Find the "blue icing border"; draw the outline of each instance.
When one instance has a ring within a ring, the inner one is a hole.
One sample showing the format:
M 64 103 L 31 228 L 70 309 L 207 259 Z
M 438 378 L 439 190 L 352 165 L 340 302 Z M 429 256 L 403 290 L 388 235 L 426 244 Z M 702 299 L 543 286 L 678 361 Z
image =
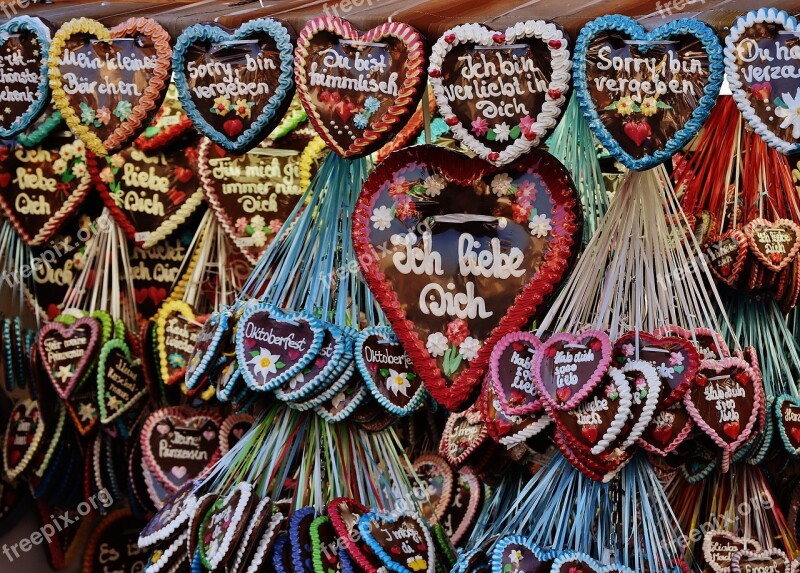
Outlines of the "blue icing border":
M 211 360 L 224 337 L 228 333 L 229 323 L 233 313 L 224 305 L 220 310 L 212 312 L 207 321 L 217 320 L 211 343 L 209 345 L 199 364 L 192 371 L 191 375 L 188 375 L 188 367 L 185 379 L 185 384 L 188 389 L 192 390 L 206 373 L 209 367 Z
M 320 372 L 298 390 L 285 390 L 279 387 L 274 390 L 275 397 L 285 402 L 293 402 L 304 398 L 314 393 L 325 385 L 335 381 L 337 371 L 339 364 L 346 352 L 348 344 L 348 340 L 343 330 L 335 325 L 329 324 L 325 324 L 324 329 L 330 332 L 334 339 L 333 352 L 328 362 Z M 321 351 L 322 345 L 319 346 Z
M 207 24 L 195 24 L 185 29 L 179 36 L 173 49 L 172 61 L 174 82 L 178 90 L 178 97 L 184 109 L 196 128 L 215 143 L 229 152 L 236 154 L 243 153 L 259 142 L 272 128 L 271 122 L 276 119 L 276 114 L 294 93 L 294 52 L 290 34 L 283 24 L 270 18 L 261 18 L 247 22 L 231 33 L 219 26 Z M 242 133 L 234 140 L 212 127 L 202 116 L 192 100 L 184 70 L 186 52 L 194 44 L 202 41 L 219 42 L 228 40 L 243 39 L 258 33 L 266 33 L 272 37 L 279 52 L 280 64 L 280 71 L 278 84 L 260 116 Z
M 699 131 L 714 105 L 724 78 L 723 48 L 715 32 L 703 22 L 686 18 L 673 21 L 648 32 L 633 19 L 619 15 L 609 15 L 595 19 L 584 26 L 579 35 L 574 50 L 574 88 L 582 110 L 593 132 L 602 145 L 629 169 L 640 171 L 663 163 L 687 144 Z M 586 55 L 592 41 L 598 34 L 610 31 L 620 32 L 634 40 L 655 41 L 678 35 L 690 35 L 696 37 L 705 47 L 709 60 L 709 76 L 702 96 L 690 119 L 677 131 L 664 148 L 638 159 L 627 153 L 610 133 L 601 120 L 589 92 L 586 74 Z
M 289 527 L 289 542 L 291 550 L 291 559 L 295 572 L 300 572 L 313 573 L 313 566 L 310 568 L 306 568 L 302 561 L 300 533 L 300 524 L 302 520 L 310 516 L 313 518 L 319 517 L 317 511 L 312 507 L 303 507 L 295 512 L 290 518 Z

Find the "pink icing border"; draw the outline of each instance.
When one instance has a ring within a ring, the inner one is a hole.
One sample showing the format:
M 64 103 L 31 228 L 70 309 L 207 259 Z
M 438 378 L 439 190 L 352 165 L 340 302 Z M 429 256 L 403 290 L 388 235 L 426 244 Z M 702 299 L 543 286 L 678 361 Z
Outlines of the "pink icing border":
M 78 319 L 69 326 L 54 322 L 47 323 L 40 329 L 37 343 L 42 363 L 56 392 L 62 400 L 67 400 L 79 382 L 83 377 L 89 366 L 96 356 L 96 348 L 100 334 L 100 326 L 94 318 L 88 317 L 83 317 Z M 90 336 L 87 351 L 81 358 L 69 382 L 63 386 L 57 383 L 51 366 L 47 360 L 42 345 L 42 338 L 51 331 L 59 331 L 64 338 L 75 329 L 84 325 L 89 326 Z
M 502 354 L 508 346 L 518 341 L 522 341 L 530 343 L 534 351 L 534 361 L 542 343 L 537 336 L 531 332 L 512 332 L 502 337 L 494 347 L 490 356 L 489 372 L 492 385 L 504 412 L 509 416 L 524 415 L 539 412 L 543 409 L 543 405 L 541 397 L 532 402 L 528 402 L 520 406 L 514 407 L 510 407 L 503 386 L 499 379 L 499 364 Z M 539 395 L 539 387 L 534 384 Z

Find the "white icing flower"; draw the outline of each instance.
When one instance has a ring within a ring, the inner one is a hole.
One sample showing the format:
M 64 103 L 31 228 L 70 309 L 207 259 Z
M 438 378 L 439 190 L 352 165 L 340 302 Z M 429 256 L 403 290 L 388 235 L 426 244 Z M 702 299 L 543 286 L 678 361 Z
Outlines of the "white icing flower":
M 84 143 L 80 140 L 76 140 L 72 145 L 72 147 L 74 151 L 77 156 L 81 156 L 85 154 L 85 147 Z
M 67 162 L 63 159 L 58 159 L 53 162 L 52 168 L 55 174 L 58 175 L 62 175 L 67 168 Z
M 253 232 L 251 238 L 254 246 L 258 248 L 263 247 L 266 243 L 267 237 L 263 230 L 260 229 Z
M 508 140 L 510 135 L 510 127 L 507 123 L 503 122 L 494 126 L 496 141 L 501 142 Z
M 374 228 L 380 230 L 385 230 L 390 227 L 393 219 L 392 213 L 390 208 L 386 206 L 382 206 L 375 209 L 372 214 L 371 219 Z
M 796 139 L 800 138 L 800 88 L 793 98 L 788 92 L 781 95 L 788 108 L 776 107 L 775 114 L 784 119 L 779 128 L 783 129 L 792 128 L 792 137 Z
M 459 353 L 462 357 L 468 361 L 471 361 L 476 358 L 481 345 L 480 341 L 473 337 L 467 337 L 459 346 Z
M 277 371 L 277 364 L 280 358 L 280 356 L 273 354 L 265 348 L 260 348 L 258 354 L 252 357 L 248 364 L 253 367 L 254 374 L 265 377 L 269 374 L 275 374 Z
M 77 177 L 83 177 L 87 172 L 86 164 L 81 162 L 76 162 L 72 168 L 72 173 Z
M 446 184 L 445 178 L 438 174 L 427 177 L 423 183 L 426 190 L 426 195 L 432 197 L 437 197 L 444 188 Z
M 446 336 L 438 331 L 429 335 L 426 344 L 426 348 L 432 357 L 439 357 L 444 355 L 448 348 L 448 340 Z
M 252 218 L 250 223 L 254 230 L 262 230 L 266 226 L 266 222 L 264 218 L 260 215 L 256 215 Z
M 507 195 L 513 183 L 511 176 L 506 173 L 500 173 L 493 178 L 491 182 L 491 189 L 497 196 L 501 197 Z
M 530 219 L 529 227 L 531 235 L 541 238 L 547 236 L 548 232 L 552 230 L 550 219 L 545 214 L 537 214 Z
M 59 154 L 64 160 L 68 161 L 76 156 L 76 150 L 72 144 L 65 144 L 60 147 Z
M 389 369 L 389 375 L 385 382 L 387 390 L 390 390 L 395 396 L 399 393 L 407 397 L 407 391 L 410 386 L 410 382 L 408 380 L 408 373 L 404 372 L 399 372 L 393 369 Z

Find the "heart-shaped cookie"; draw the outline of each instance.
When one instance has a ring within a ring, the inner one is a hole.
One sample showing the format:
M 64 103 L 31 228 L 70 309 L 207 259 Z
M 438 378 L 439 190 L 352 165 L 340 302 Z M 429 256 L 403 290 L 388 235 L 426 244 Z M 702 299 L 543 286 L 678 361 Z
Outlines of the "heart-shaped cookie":
M 406 573 L 410 571 L 421 573 L 434 573 L 436 563 L 434 543 L 427 526 L 417 514 L 409 512 L 396 512 L 389 514 L 368 513 L 360 517 L 358 524 L 359 531 L 366 543 L 384 563 L 388 569 L 396 573 Z
M 408 355 L 398 341 L 391 328 L 385 327 L 372 327 L 360 331 L 355 341 L 355 361 L 362 377 L 376 400 L 391 413 L 402 416 L 412 413 L 422 404 L 427 394 L 420 378 L 416 373 Z
M 762 548 L 758 541 L 751 539 L 739 537 L 729 531 L 718 529 L 708 531 L 704 534 L 702 546 L 703 557 L 707 565 L 716 573 L 730 573 L 731 557 L 736 553 L 744 550 L 756 552 L 760 552 Z
M 414 112 L 425 85 L 425 48 L 422 36 L 413 28 L 401 22 L 387 22 L 361 34 L 347 21 L 332 16 L 321 16 L 310 20 L 299 34 L 295 56 L 295 80 L 299 98 L 314 127 L 330 148 L 342 157 L 351 158 L 363 156 L 382 147 Z
M 773 222 L 763 218 L 758 218 L 750 221 L 743 229 L 753 254 L 766 268 L 775 272 L 780 271 L 791 263 L 800 249 L 800 225 L 789 219 L 779 219 Z
M 220 453 L 223 455 L 236 445 L 253 425 L 254 419 L 252 415 L 244 413 L 245 414 L 232 414 L 226 417 L 220 428 Z
M 504 413 L 511 416 L 535 413 L 543 410 L 543 406 L 533 379 L 533 360 L 542 343 L 532 332 L 514 332 L 506 335 L 498 342 L 492 352 L 490 360 L 490 374 L 495 393 L 499 399 Z
M 53 102 L 72 133 L 83 141 L 89 151 L 101 156 L 121 149 L 146 127 L 150 118 L 157 110 L 169 84 L 172 52 L 169 35 L 156 21 L 146 18 L 131 18 L 109 30 L 100 22 L 86 18 L 77 18 L 64 23 L 53 38 L 49 54 L 48 71 Z
M 452 501 L 454 484 L 454 476 L 453 471 L 445 460 L 436 454 L 427 454 L 415 459 L 412 466 L 423 487 L 414 489 L 414 494 L 422 512 L 422 516 L 430 523 L 440 521 Z
M 314 521 L 318 516 L 318 512 L 312 507 L 303 507 L 294 511 L 289 522 L 289 548 L 291 568 L 287 571 L 313 571 L 312 543 L 310 534 L 311 526 Z
M 198 536 L 199 540 L 198 549 L 203 566 L 212 571 L 224 565 L 235 552 L 237 545 L 234 541 L 238 541 L 247 523 L 250 512 L 254 505 L 253 486 L 247 482 L 240 482 L 225 495 L 219 497 L 203 516 L 199 526 Z
M 83 571 L 100 571 L 108 569 L 121 573 L 134 573 L 144 571 L 148 556 L 146 552 L 138 548 L 137 543 L 139 532 L 147 522 L 141 517 L 134 516 L 130 508 L 125 508 L 116 510 L 104 517 L 92 532 L 83 556 Z M 76 519 L 80 514 L 73 513 L 72 519 Z
M 633 19 L 616 14 L 592 20 L 582 28 L 575 46 L 574 85 L 584 114 L 598 139 L 617 159 L 630 169 L 643 170 L 665 161 L 682 148 L 700 129 L 714 104 L 724 76 L 722 48 L 713 29 L 699 20 L 689 19 L 675 20 L 648 32 Z
M 737 552 L 732 555 L 730 559 L 730 573 L 754 573 L 758 572 L 781 573 L 792 573 L 794 569 L 792 561 L 785 551 L 777 548 L 772 548 L 759 551 L 743 550 Z
M 310 529 L 311 545 L 313 568 L 313 573 L 336 573 L 342 571 L 342 566 L 338 551 L 336 550 L 341 544 L 335 530 L 332 525 L 328 516 L 319 516 L 311 524 Z
M 198 409 L 164 408 L 156 411 L 149 415 L 142 428 L 140 438 L 144 461 L 155 476 L 170 494 L 174 493 L 184 484 L 200 474 L 219 458 L 219 431 L 222 420 L 216 412 Z
M 140 533 L 138 541 L 139 548 L 147 549 L 177 536 L 188 520 L 190 515 L 195 509 L 197 502 L 197 489 L 200 484 L 196 481 L 192 480 L 183 485 L 157 512 Z
M 608 335 L 600 331 L 589 330 L 577 335 L 562 333 L 551 336 L 545 343 L 541 345 L 532 362 L 533 380 L 536 387 L 547 407 L 562 410 L 571 410 L 583 401 L 601 381 L 611 362 L 611 342 Z
M 24 400 L 17 403 L 11 411 L 5 430 L 3 448 L 3 464 L 5 473 L 12 482 L 26 470 L 33 459 L 39 447 L 45 428 L 41 416 L 38 402 L 34 400 Z
M 748 241 L 746 235 L 739 229 L 728 231 L 719 236 L 713 241 L 704 245 L 703 248 L 709 268 L 717 279 L 730 286 L 735 285 L 739 278 L 744 267 L 748 252 Z
M 788 394 L 783 394 L 775 400 L 774 408 L 778 429 L 784 446 L 790 454 L 795 455 L 800 454 L 800 399 Z
M 100 325 L 94 318 L 84 317 L 76 320 L 68 327 L 58 322 L 47 323 L 40 330 L 37 344 L 42 363 L 58 395 L 63 399 L 67 399 L 82 379 L 94 361 L 100 337 Z
M 457 545 L 468 536 L 473 529 L 484 501 L 484 489 L 482 483 L 472 469 L 468 467 L 463 467 L 458 470 L 454 490 L 453 499 L 440 522 L 453 545 Z
M 441 115 L 454 137 L 481 158 L 497 165 L 510 163 L 540 143 L 555 126 L 567 99 L 570 83 L 572 66 L 567 38 L 559 26 L 540 20 L 529 20 L 513 25 L 502 33 L 477 24 L 465 24 L 446 30 L 433 47 L 429 67 L 429 81 Z
M 686 411 L 680 402 L 666 409 L 657 411 L 655 415 L 639 438 L 637 443 L 650 453 L 662 456 L 666 456 L 678 447 L 689 435 L 694 425 L 692 419 Z
M 725 41 L 724 57 L 726 74 L 734 100 L 746 121 L 768 144 L 783 153 L 791 153 L 797 149 L 797 144 L 800 139 L 800 117 L 797 110 L 800 105 L 800 49 L 797 42 L 797 20 L 786 12 L 771 8 L 761 8 L 739 17 L 731 27 Z
M 256 391 L 267 391 L 272 390 L 300 373 L 305 366 L 316 357 L 320 349 L 325 330 L 321 320 L 305 313 L 293 312 L 283 313 L 267 303 L 249 305 L 238 321 L 236 336 L 236 349 L 239 366 L 244 380 L 249 387 Z
M 580 222 L 576 192 L 563 166 L 549 154 L 534 150 L 518 162 L 502 168 L 440 148 L 420 146 L 394 152 L 367 178 L 353 216 L 353 240 L 363 274 L 431 395 L 449 410 L 461 409 L 473 399 L 487 368 L 493 346 L 506 334 L 520 329 L 565 276 L 579 240 Z
M 489 435 L 495 441 L 509 448 L 526 441 L 544 430 L 553 420 L 542 410 L 534 414 L 518 415 L 509 415 L 505 413 L 492 381 L 488 380 L 484 384 L 483 390 L 476 404 L 480 410 Z
M 292 41 L 290 29 L 282 22 L 268 18 L 251 19 L 234 31 L 212 24 L 195 24 L 185 29 L 177 40 L 173 56 L 174 77 L 181 103 L 197 129 L 222 148 L 234 154 L 241 154 L 257 144 L 279 123 L 294 94 Z
M 132 356 L 131 351 L 127 343 L 118 339 L 111 339 L 101 348 L 98 363 L 97 389 L 101 423 L 108 424 L 137 404 L 137 402 L 147 394 L 147 387 L 145 383 L 140 360 Z
M 202 326 L 191 307 L 186 303 L 180 300 L 168 300 L 161 307 L 155 317 L 155 335 L 158 361 L 157 370 L 163 384 L 170 385 L 184 379 L 186 368 L 193 352 L 197 337 L 201 330 Z
M 53 237 L 63 223 L 75 210 L 89 192 L 91 180 L 87 167 L 83 143 L 72 137 L 50 137 L 38 146 L 28 149 L 9 141 L 0 144 L 0 206 L 5 216 L 12 224 L 25 242 L 33 246 L 45 244 Z M 57 258 L 51 253 L 51 259 Z
M 365 542 L 359 531 L 359 519 L 370 512 L 369 508 L 355 500 L 346 498 L 337 498 L 328 503 L 327 509 L 331 522 L 346 550 L 349 555 L 361 569 L 367 573 L 377 573 L 383 565 L 370 547 Z
M 629 360 L 621 369 L 629 383 L 631 394 L 631 403 L 629 417 L 619 437 L 622 442 L 619 447 L 624 449 L 633 444 L 642 434 L 654 416 L 659 399 L 662 382 L 656 368 L 648 362 L 643 360 Z
M 621 433 L 630 414 L 632 399 L 630 384 L 622 370 L 612 367 L 607 372 L 599 385 L 595 386 L 590 393 L 585 395 L 579 404 L 572 411 L 548 407 L 548 412 L 573 448 L 590 453 L 595 456 L 606 451 Z
M 136 307 L 140 318 L 148 319 L 155 316 L 171 289 L 173 283 L 190 276 L 196 261 L 190 260 L 187 266 L 183 265 L 187 250 L 188 240 L 182 236 L 194 224 L 191 218 L 165 239 L 147 248 L 132 242 L 128 242 L 128 254 L 131 268 L 130 272 L 133 284 Z
M 514 571 L 529 573 L 549 573 L 557 552 L 543 550 L 535 544 L 521 536 L 507 536 L 497 540 L 492 551 L 492 573 L 506 573 Z
M 683 399 L 685 407 L 697 425 L 721 448 L 727 452 L 732 452 L 747 440 L 756 424 L 764 404 L 763 388 L 757 382 L 755 374 L 749 364 L 741 358 L 730 357 L 719 360 L 707 359 L 702 361 L 701 368 Z
M 303 151 L 307 148 L 311 139 L 303 136 L 289 136 L 276 143 L 264 142 L 240 157 L 230 156 L 206 138 L 199 147 L 199 170 L 203 192 L 224 231 L 252 264 L 256 264 L 266 249 L 274 239 L 281 227 L 293 215 L 305 189 L 300 186 L 300 163 Z M 312 175 L 317 171 L 312 163 Z
M 439 452 L 451 465 L 458 467 L 477 450 L 483 445 L 488 436 L 488 432 L 479 410 L 471 407 L 463 412 L 451 413 L 446 423 L 439 446 Z
M 46 74 L 51 33 L 48 24 L 42 20 L 25 15 L 18 15 L 0 25 L 0 59 L 3 63 L 3 109 L 0 115 L 0 138 L 9 138 L 23 131 L 45 110 L 50 98 L 49 82 Z
M 195 344 L 185 371 L 185 385 L 190 390 L 194 389 L 200 381 L 210 370 L 215 369 L 217 360 L 222 352 L 225 339 L 229 337 L 232 331 L 234 319 L 232 310 L 224 306 L 219 310 L 211 313 L 196 336 Z

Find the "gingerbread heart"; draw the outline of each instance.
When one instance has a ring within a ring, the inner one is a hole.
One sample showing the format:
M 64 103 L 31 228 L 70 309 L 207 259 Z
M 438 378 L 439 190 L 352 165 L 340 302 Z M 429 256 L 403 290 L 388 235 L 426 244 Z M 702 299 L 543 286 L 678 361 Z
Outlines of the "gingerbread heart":
M 631 403 L 629 417 L 619 437 L 622 442 L 619 447 L 626 448 L 633 444 L 642 434 L 655 415 L 661 388 L 661 379 L 658 372 L 654 366 L 645 360 L 630 360 L 620 369 L 628 381 L 631 393 Z
M 392 571 L 407 571 L 434 573 L 436 563 L 434 543 L 428 528 L 418 515 L 408 512 L 397 512 L 390 514 L 368 513 L 360 517 L 358 524 L 359 531 L 366 543 L 385 564 Z
M 506 573 L 510 571 L 523 571 L 527 573 L 549 573 L 556 555 L 556 551 L 545 551 L 524 537 L 520 536 L 501 537 L 495 544 L 492 553 L 492 573 Z
M 755 540 L 746 538 L 738 537 L 734 534 L 725 530 L 718 529 L 709 531 L 704 534 L 702 547 L 703 557 L 707 565 L 716 573 L 730 573 L 731 557 L 736 553 L 744 550 L 756 552 L 760 552 L 762 548 L 760 544 Z
M 559 555 L 555 556 L 550 573 L 633 573 L 632 569 L 619 564 L 604 565 L 584 553 L 569 551 L 565 551 Z
M 506 334 L 520 328 L 564 278 L 579 242 L 580 222 L 575 191 L 561 163 L 542 151 L 533 151 L 517 163 L 501 168 L 440 148 L 420 146 L 394 152 L 367 178 L 353 217 L 353 239 L 362 273 L 433 398 L 450 410 L 462 408 L 473 399 L 487 368 L 493 346 Z
M 305 190 L 300 184 L 300 163 L 311 138 L 302 136 L 291 136 L 281 139 L 278 143 L 264 142 L 240 157 L 230 156 L 206 138 L 199 147 L 199 170 L 203 192 L 224 231 L 252 264 L 256 264 L 285 222 L 300 210 L 298 204 Z M 311 176 L 316 172 L 316 164 L 311 164 Z
M 251 19 L 234 31 L 212 24 L 195 24 L 185 29 L 176 42 L 173 58 L 174 77 L 181 103 L 197 129 L 226 151 L 236 154 L 243 153 L 257 144 L 279 123 L 291 101 L 294 91 L 291 31 L 287 24 L 268 18 Z
M 74 321 L 70 326 L 66 326 L 59 322 L 51 322 L 44 325 L 40 330 L 37 344 L 42 363 L 58 395 L 63 399 L 67 399 L 87 372 L 95 358 L 100 337 L 100 325 L 94 318 L 84 317 Z
M 182 236 L 185 232 L 191 232 L 194 222 L 190 219 L 173 232 L 166 238 L 147 248 L 132 242 L 128 242 L 128 255 L 130 263 L 130 273 L 132 280 L 137 311 L 140 317 L 146 319 L 154 317 L 169 293 L 173 284 L 182 278 L 190 275 L 194 267 L 191 260 L 186 268 L 183 264 L 187 251 L 187 239 Z
M 244 413 L 246 414 L 232 414 L 226 417 L 220 428 L 220 451 L 221 455 L 225 455 L 228 451 L 236 445 L 249 430 L 253 426 L 254 420 L 253 415 Z
M 784 394 L 775 399 L 774 410 L 778 428 L 784 446 L 790 454 L 795 455 L 800 454 L 800 400 L 792 395 Z
M 509 448 L 526 441 L 541 432 L 551 424 L 552 420 L 543 410 L 533 414 L 519 415 L 509 415 L 505 413 L 500 399 L 495 389 L 493 381 L 487 379 L 480 397 L 476 404 L 480 410 L 489 435 L 495 441 Z
M 346 498 L 335 498 L 328 504 L 327 509 L 332 525 L 348 554 L 362 570 L 368 573 L 378 573 L 379 569 L 384 566 L 372 550 L 366 543 L 359 531 L 359 521 L 362 516 L 369 513 L 369 509 L 358 501 Z
M 429 523 L 441 520 L 453 499 L 454 477 L 453 471 L 444 459 L 434 454 L 427 454 L 417 458 L 412 465 L 414 472 L 422 484 L 421 491 L 414 490 L 414 494 L 419 505 L 423 516 Z
M 433 47 L 429 67 L 429 81 L 441 115 L 454 137 L 481 158 L 497 165 L 510 163 L 541 143 L 549 132 L 554 128 L 566 102 L 570 84 L 572 66 L 567 38 L 559 26 L 540 20 L 530 20 L 515 24 L 501 33 L 477 24 L 465 24 L 446 30 Z
M 731 573 L 746 573 L 759 571 L 763 571 L 771 573 L 792 573 L 794 569 L 792 561 L 785 551 L 775 548 L 760 551 L 742 550 L 735 553 L 731 556 L 730 567 Z
M 562 410 L 571 410 L 583 401 L 601 381 L 611 362 L 611 342 L 607 335 L 600 331 L 590 330 L 578 335 L 563 333 L 553 335 L 541 346 L 532 363 L 533 381 L 547 407 Z
M 523 415 L 543 411 L 543 406 L 533 379 L 533 360 L 542 343 L 532 332 L 514 332 L 506 335 L 498 342 L 492 352 L 490 360 L 490 374 L 495 393 L 499 399 L 503 410 L 508 415 Z
M 725 41 L 724 57 L 726 74 L 734 100 L 742 115 L 755 132 L 771 146 L 783 153 L 791 153 L 797 149 L 797 144 L 800 139 L 800 124 L 797 112 L 800 96 L 800 54 L 796 40 L 797 20 L 786 12 L 771 8 L 761 8 L 739 17 L 731 27 Z
M 199 485 L 198 481 L 192 480 L 187 482 L 159 509 L 141 532 L 138 541 L 139 547 L 146 549 L 175 537 L 186 523 L 197 504 L 197 497 L 196 492 Z
M 107 567 L 119 573 L 134 573 L 143 571 L 147 560 L 147 552 L 139 549 L 136 542 L 140 531 L 147 521 L 134 515 L 129 507 L 115 511 L 105 516 L 92 532 L 83 557 L 83 568 L 88 571 L 100 571 Z
M 747 440 L 754 428 L 764 404 L 763 388 L 758 384 L 754 372 L 747 362 L 740 358 L 730 357 L 719 360 L 707 359 L 702 361 L 700 370 L 683 399 L 685 407 L 695 422 L 719 447 L 728 452 L 733 452 L 741 444 Z
M 458 470 L 454 490 L 453 499 L 440 522 L 444 528 L 446 534 L 453 544 L 457 545 L 469 535 L 475 525 L 484 500 L 484 489 L 482 483 L 472 469 L 468 467 L 463 467 Z
M 583 112 L 598 139 L 617 159 L 630 169 L 643 170 L 665 161 L 682 148 L 700 129 L 714 104 L 724 76 L 722 50 L 714 30 L 699 20 L 679 19 L 648 32 L 632 18 L 611 14 L 591 21 L 582 28 L 575 46 L 574 84 Z
M 11 411 L 5 430 L 3 448 L 3 464 L 5 473 L 12 482 L 25 471 L 33 459 L 39 447 L 45 428 L 42 420 L 38 402 L 34 400 L 23 400 L 15 405 Z
M 205 513 L 200 521 L 198 535 L 199 541 L 198 550 L 203 566 L 212 571 L 225 564 L 232 556 L 238 545 L 232 541 L 238 541 L 245 527 L 254 503 L 253 486 L 247 482 L 240 482 L 225 495 L 219 497 Z
M 362 377 L 376 400 L 391 413 L 401 416 L 408 415 L 421 406 L 427 394 L 420 378 L 416 373 L 408 355 L 398 341 L 391 328 L 385 327 L 372 327 L 360 331 L 355 341 L 355 360 Z
M 175 493 L 180 487 L 200 474 L 219 458 L 219 433 L 222 418 L 214 411 L 197 409 L 187 410 L 179 408 L 164 408 L 156 411 L 149 415 L 141 429 L 140 440 L 144 460 L 157 479 L 170 494 Z
M 329 15 L 310 19 L 299 35 L 295 55 L 295 80 L 299 98 L 314 127 L 330 148 L 342 157 L 351 158 L 367 155 L 383 146 L 414 112 L 425 85 L 425 49 L 423 37 L 413 28 L 401 22 L 384 23 L 362 34 L 344 20 Z
M 192 355 L 197 338 L 202 328 L 202 324 L 190 306 L 185 302 L 178 300 L 168 300 L 161 307 L 155 317 L 155 334 L 158 364 L 157 371 L 163 384 L 170 385 L 184 379 L 187 365 Z
M 147 390 L 140 360 L 134 359 L 127 343 L 118 339 L 111 339 L 101 348 L 98 363 L 97 389 L 101 423 L 108 424 L 116 419 L 138 403 L 147 394 Z
M 0 25 L 0 58 L 3 62 L 3 81 L 4 85 L 3 112 L 0 116 L 0 138 L 9 138 L 23 131 L 45 110 L 50 98 L 49 82 L 46 74 L 51 33 L 48 25 L 45 21 L 21 14 Z
M 709 268 L 717 279 L 730 286 L 735 285 L 739 278 L 744 267 L 748 252 L 748 241 L 746 236 L 741 230 L 728 230 L 711 242 L 704 245 L 703 248 Z
M 458 467 L 477 450 L 484 444 L 488 435 L 488 431 L 482 419 L 481 412 L 472 406 L 463 412 L 451 413 L 445 425 L 438 452 L 452 465 Z
M 665 456 L 675 450 L 689 435 L 694 426 L 692 419 L 686 411 L 680 402 L 666 409 L 657 411 L 655 415 L 639 438 L 637 443 L 647 451 L 656 455 Z
M 781 270 L 790 264 L 800 248 L 800 225 L 789 219 L 779 219 L 773 222 L 762 218 L 757 218 L 749 222 L 744 228 L 744 233 L 747 237 L 753 255 L 768 269 L 776 272 Z
M 88 150 L 100 156 L 119 150 L 136 137 L 147 125 L 151 116 L 157 111 L 169 84 L 171 50 L 169 34 L 155 21 L 147 18 L 131 18 L 109 30 L 100 22 L 86 18 L 77 18 L 64 23 L 52 39 L 49 55 L 48 72 L 53 101 L 70 130 L 85 143 Z
M 211 369 L 216 368 L 216 361 L 222 352 L 225 339 L 229 337 L 232 331 L 234 321 L 233 312 L 228 307 L 224 306 L 219 310 L 211 313 L 196 336 L 194 348 L 188 361 L 185 373 L 185 386 L 190 390 L 194 389 L 200 381 Z

